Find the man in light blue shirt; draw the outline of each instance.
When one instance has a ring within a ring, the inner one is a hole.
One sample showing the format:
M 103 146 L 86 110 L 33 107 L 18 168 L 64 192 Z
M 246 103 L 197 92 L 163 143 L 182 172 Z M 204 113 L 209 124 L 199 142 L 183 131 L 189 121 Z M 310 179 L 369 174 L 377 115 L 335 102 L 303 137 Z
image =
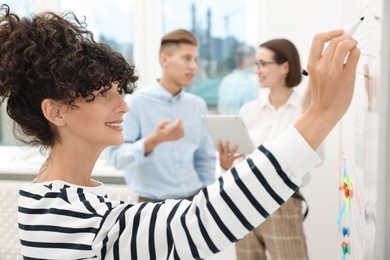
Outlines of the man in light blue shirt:
M 254 73 L 255 53 L 255 49 L 248 45 L 244 44 L 239 46 L 235 52 L 235 58 L 236 68 L 230 73 L 223 78 L 219 86 L 218 95 L 218 110 L 219 114 L 231 114 L 235 115 L 238 114 L 242 105 L 250 101 L 257 99 L 258 95 L 258 81 L 256 76 Z
M 198 49 L 196 38 L 189 32 L 185 30 L 175 30 L 162 38 L 160 52 L 160 63 L 162 67 L 162 76 L 160 80 L 145 88 L 140 89 L 133 94 L 126 97 L 130 112 L 124 118 L 124 131 L 125 143 L 118 147 L 113 147 L 110 152 L 110 156 L 115 167 L 124 170 L 126 181 L 130 188 L 139 195 L 141 201 L 161 201 L 167 199 L 191 198 L 202 188 L 212 183 L 215 179 L 216 148 L 207 130 L 202 121 L 201 116 L 207 113 L 207 107 L 204 100 L 183 90 L 184 86 L 190 85 L 197 67 Z

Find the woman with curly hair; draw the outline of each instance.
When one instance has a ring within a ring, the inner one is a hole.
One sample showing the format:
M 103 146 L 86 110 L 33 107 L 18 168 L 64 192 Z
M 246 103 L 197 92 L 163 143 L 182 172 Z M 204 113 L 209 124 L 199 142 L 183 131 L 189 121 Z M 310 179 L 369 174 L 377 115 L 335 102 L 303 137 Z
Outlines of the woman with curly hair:
M 169 200 L 159 203 L 147 203 L 131 204 L 121 201 L 111 201 L 104 192 L 104 184 L 91 179 L 91 172 L 101 152 L 110 145 L 120 145 L 123 141 L 121 122 L 128 109 L 120 93 L 130 93 L 137 78 L 134 74 L 134 67 L 128 64 L 121 55 L 113 51 L 108 46 L 94 42 L 92 35 L 73 14 L 58 15 L 50 12 L 21 19 L 4 4 L 0 9 L 0 100 L 8 100 L 7 113 L 14 120 L 18 139 L 33 145 L 40 145 L 48 150 L 47 159 L 34 181 L 21 186 L 18 212 L 19 232 L 24 259 L 200 259 L 216 253 L 230 246 L 262 222 L 297 190 L 305 173 L 318 163 L 319 159 L 313 150 L 317 147 L 345 112 L 351 100 L 359 52 L 356 48 L 356 42 L 339 30 L 319 34 L 314 40 L 308 68 L 312 90 L 312 103 L 306 114 L 277 141 L 259 147 L 247 160 L 228 171 L 222 178 L 200 191 L 191 202 L 187 200 Z M 322 53 L 324 43 L 332 39 L 326 51 Z

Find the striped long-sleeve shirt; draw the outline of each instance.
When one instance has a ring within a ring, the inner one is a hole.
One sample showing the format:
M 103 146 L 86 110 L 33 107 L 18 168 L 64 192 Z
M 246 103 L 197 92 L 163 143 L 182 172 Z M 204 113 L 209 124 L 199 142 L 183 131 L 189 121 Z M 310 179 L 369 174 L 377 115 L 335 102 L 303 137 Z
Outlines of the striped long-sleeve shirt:
M 19 230 L 23 256 L 27 259 L 195 259 L 200 259 L 218 252 L 230 246 L 255 227 L 260 224 L 298 189 L 303 175 L 318 163 L 320 159 L 294 127 L 290 127 L 279 139 L 274 142 L 258 147 L 249 158 L 227 172 L 214 183 L 201 190 L 192 202 L 185 200 L 168 200 L 162 203 L 150 203 L 130 204 L 119 201 L 111 201 L 105 194 L 103 184 L 97 187 L 82 187 L 60 181 L 26 184 L 21 187 L 19 206 Z

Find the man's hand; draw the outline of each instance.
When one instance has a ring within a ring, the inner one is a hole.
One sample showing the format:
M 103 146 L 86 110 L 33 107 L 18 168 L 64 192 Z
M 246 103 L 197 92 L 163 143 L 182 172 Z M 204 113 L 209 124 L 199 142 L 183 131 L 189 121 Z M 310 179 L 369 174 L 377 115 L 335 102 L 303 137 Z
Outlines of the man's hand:
M 175 141 L 179 139 L 184 136 L 184 129 L 183 124 L 181 118 L 178 118 L 173 124 L 173 125 L 169 127 L 170 120 L 166 119 L 160 122 L 157 127 L 155 131 L 145 139 L 144 146 L 145 144 L 145 155 L 149 154 L 154 150 L 157 145 L 163 142 L 170 141 Z

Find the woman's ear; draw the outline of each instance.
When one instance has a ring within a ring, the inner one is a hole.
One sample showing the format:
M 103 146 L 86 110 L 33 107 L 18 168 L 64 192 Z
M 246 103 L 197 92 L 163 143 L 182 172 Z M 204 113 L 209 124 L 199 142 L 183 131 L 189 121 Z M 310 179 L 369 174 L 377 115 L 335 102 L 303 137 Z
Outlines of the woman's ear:
M 288 61 L 285 61 L 282 65 L 283 72 L 287 75 L 289 72 L 289 65 Z
M 48 98 L 45 98 L 41 103 L 41 107 L 43 114 L 47 120 L 57 126 L 64 126 L 65 124 L 65 119 L 63 115 L 63 113 L 64 105 L 58 102 Z

